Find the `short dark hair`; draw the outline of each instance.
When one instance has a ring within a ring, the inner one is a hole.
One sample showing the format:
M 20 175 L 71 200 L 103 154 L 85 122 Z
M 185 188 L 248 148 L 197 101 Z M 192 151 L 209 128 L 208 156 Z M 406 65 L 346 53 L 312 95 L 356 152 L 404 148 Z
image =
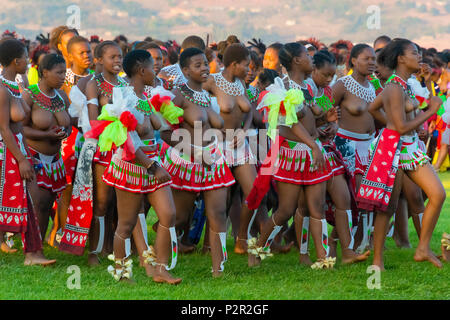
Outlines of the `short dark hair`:
M 297 42 L 293 42 L 282 45 L 281 49 L 279 51 L 279 59 L 281 64 L 285 67 L 287 71 L 290 71 L 292 66 L 292 60 L 296 57 L 300 56 L 302 52 L 306 52 L 306 48 L 301 44 Z
M 357 58 L 364 50 L 368 48 L 372 48 L 372 47 L 366 44 L 362 43 L 355 45 L 350 52 L 349 61 L 348 63 L 350 68 L 353 68 L 354 66 L 352 62 L 352 58 Z
M 148 63 L 152 63 L 152 57 L 150 53 L 148 51 L 139 49 L 137 50 L 133 50 L 126 54 L 123 60 L 123 68 L 128 77 L 132 77 L 138 70 L 138 68 Z
M 389 36 L 385 35 L 382 35 L 378 37 L 374 40 L 373 47 L 375 47 L 376 43 L 381 41 L 382 42 L 388 43 L 392 40 L 391 39 Z
M 327 63 L 334 65 L 336 64 L 336 60 L 333 54 L 331 53 L 327 50 L 321 50 L 317 52 L 316 52 L 313 57 L 313 62 L 314 66 L 318 69 L 321 69 Z
M 0 41 L 0 64 L 4 67 L 6 67 L 10 65 L 14 60 L 15 59 L 21 58 L 24 54 L 26 50 L 25 46 L 20 40 L 6 38 L 6 39 Z
M 142 50 L 157 49 L 161 51 L 162 51 L 159 45 L 156 43 L 155 42 L 141 41 L 134 46 L 134 50 L 138 50 L 138 49 Z
M 70 53 L 73 46 L 75 44 L 84 42 L 85 43 L 90 44 L 88 39 L 85 38 L 81 36 L 76 36 L 72 38 L 71 38 L 67 44 L 67 52 Z
M 188 48 L 181 53 L 179 63 L 181 68 L 189 67 L 190 62 L 191 58 L 192 57 L 198 55 L 203 54 L 205 53 L 201 50 L 197 48 L 191 47 L 192 48 Z
M 40 64 L 39 65 L 38 70 L 38 74 L 41 79 L 43 76 L 43 71 L 46 70 L 52 70 L 56 65 L 61 64 L 66 64 L 65 60 L 61 55 L 54 53 L 49 53 L 51 54 L 46 54 L 42 59 Z
M 239 43 L 236 43 L 229 45 L 226 49 L 223 56 L 223 62 L 225 67 L 227 67 L 233 63 L 234 62 L 240 63 L 242 61 L 248 58 L 250 54 L 248 49 L 243 45 Z
M 249 50 L 250 58 L 252 62 L 253 60 L 254 65 L 258 68 L 262 67 L 262 60 L 258 54 L 254 51 L 253 50 Z
M 114 46 L 118 48 L 120 48 L 120 47 L 117 42 L 108 40 L 102 42 L 98 45 L 96 47 L 94 51 L 94 55 L 97 59 L 102 57 L 105 52 L 107 46 Z
M 398 64 L 398 57 L 405 54 L 405 50 L 407 46 L 415 44 L 411 40 L 398 38 L 392 40 L 388 45 L 383 48 L 379 54 L 378 60 L 382 62 L 385 66 L 393 70 L 395 70 Z
M 204 52 L 206 48 L 205 41 L 204 43 L 203 39 L 197 36 L 193 35 L 191 35 L 184 39 L 181 46 L 181 49 L 185 50 L 189 48 L 197 48 Z
M 274 49 L 279 52 L 283 46 L 284 45 L 278 42 L 271 44 L 267 49 L 271 48 Z
M 276 77 L 279 77 L 279 75 L 277 71 L 270 69 L 265 68 L 259 73 L 258 78 L 259 80 L 264 83 L 269 83 L 273 84 Z

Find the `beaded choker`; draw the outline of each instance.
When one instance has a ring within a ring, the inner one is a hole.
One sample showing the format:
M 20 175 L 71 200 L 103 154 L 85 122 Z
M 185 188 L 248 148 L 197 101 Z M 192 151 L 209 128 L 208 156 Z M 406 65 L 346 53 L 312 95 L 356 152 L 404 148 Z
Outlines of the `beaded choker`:
M 152 108 L 149 103 L 148 99 L 144 99 L 138 98 L 138 101 L 136 106 L 135 107 L 136 109 L 142 113 L 147 116 L 150 116 L 153 112 Z
M 259 95 L 259 90 L 256 88 L 252 86 L 248 86 L 250 87 L 247 90 L 247 94 L 248 98 L 251 103 L 255 103 L 258 99 Z
M 311 108 L 314 97 L 311 86 L 307 84 L 308 85 L 303 86 L 290 79 L 290 78 L 287 74 L 285 78 L 289 79 L 288 80 L 288 83 L 289 89 L 295 89 L 302 90 L 304 97 L 305 104 L 309 105 Z
M 93 71 L 88 69 L 89 70 L 87 70 L 89 74 L 85 76 L 80 75 L 76 74 L 71 70 L 73 69 L 67 68 L 66 71 L 65 82 L 64 82 L 66 86 L 71 87 L 72 87 L 77 84 L 80 79 L 85 77 L 88 76 L 93 73 Z
M 413 100 L 416 98 L 409 85 L 400 77 L 394 73 L 391 77 L 387 80 L 386 85 L 389 83 L 395 83 L 401 86 L 405 93 Z
M 17 98 L 21 98 L 22 96 L 18 85 L 17 82 L 6 79 L 1 75 L 0 76 L 1 84 L 4 85 L 11 94 L 12 95 Z
M 179 87 L 180 91 L 185 98 L 191 102 L 201 106 L 204 107 L 209 107 L 211 103 L 211 100 L 207 91 L 203 90 L 203 88 L 201 92 L 192 89 L 186 84 L 183 85 Z
M 213 77 L 215 81 L 217 87 L 227 94 L 233 96 L 240 96 L 244 94 L 245 93 L 245 89 L 242 83 L 239 79 L 237 79 L 233 82 L 229 82 L 228 80 L 224 78 L 221 72 L 220 73 L 212 74 Z
M 325 87 L 327 88 L 323 89 L 323 94 L 319 97 L 314 97 L 314 101 L 323 111 L 327 111 L 331 109 L 333 106 L 334 100 L 331 100 L 331 88 L 329 87 Z
M 354 79 L 350 74 L 339 79 L 338 80 L 338 81 L 342 81 L 347 91 L 368 103 L 370 103 L 374 101 L 376 97 L 375 90 L 372 84 L 369 84 L 369 87 L 365 87 L 363 86 Z
M 53 97 L 49 97 L 42 92 L 37 84 L 32 85 L 25 89 L 30 95 L 33 102 L 41 108 L 52 113 L 59 112 L 66 109 L 65 103 L 63 99 L 55 89 L 55 94 Z
M 108 98 L 112 98 L 113 88 L 116 87 L 124 87 L 128 85 L 126 82 L 119 77 L 117 77 L 117 79 L 119 83 L 118 85 L 114 85 L 107 81 L 104 77 L 102 73 L 95 78 L 97 85 L 100 91 L 100 94 Z

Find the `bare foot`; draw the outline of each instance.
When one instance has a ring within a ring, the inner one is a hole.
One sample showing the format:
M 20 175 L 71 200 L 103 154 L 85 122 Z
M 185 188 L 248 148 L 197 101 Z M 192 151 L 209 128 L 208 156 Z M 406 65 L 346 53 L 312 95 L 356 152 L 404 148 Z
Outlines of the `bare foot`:
M 304 265 L 311 266 L 313 264 L 309 256 L 309 254 L 300 254 L 299 259 L 299 263 Z
M 294 242 L 293 241 L 286 245 L 282 245 L 274 241 L 271 245 L 271 252 L 276 253 L 288 253 L 291 249 L 291 248 L 294 244 Z
M 410 248 L 412 247 L 409 241 L 404 239 L 402 239 L 394 232 L 393 238 L 395 243 L 398 248 Z
M 373 264 L 371 265 L 376 266 L 381 270 L 379 271 L 385 271 L 384 264 L 384 262 L 382 261 L 377 261 L 374 257 Z
M 193 253 L 196 247 L 193 245 L 186 245 L 179 241 L 178 244 L 179 248 L 178 248 L 180 253 L 183 254 L 188 254 Z
M 417 248 L 414 256 L 414 260 L 417 262 L 429 261 L 430 262 L 435 266 L 438 268 L 442 268 L 442 264 L 436 256 L 430 249 L 426 250 L 424 250 Z
M 342 263 L 345 264 L 349 264 L 357 262 L 361 262 L 367 260 L 370 254 L 370 250 L 369 250 L 364 253 L 360 255 L 359 255 L 352 250 L 350 249 L 344 249 L 342 253 Z
M 158 283 L 167 283 L 172 285 L 176 285 L 182 282 L 182 278 L 175 278 L 166 270 L 165 266 L 158 266 L 154 268 L 153 273 L 153 280 Z
M 223 272 L 217 271 L 213 271 L 212 274 L 213 278 L 219 278 L 223 277 Z
M 0 248 L 2 252 L 7 253 L 14 253 L 18 251 L 17 249 L 9 247 L 5 242 L 2 242 Z
M 260 265 L 261 263 L 261 259 L 253 254 L 248 254 L 248 266 L 251 267 L 255 267 Z
M 24 266 L 39 265 L 46 266 L 54 264 L 57 261 L 53 259 L 51 260 L 46 258 L 42 253 L 43 252 L 36 252 L 32 253 L 27 253 L 25 256 Z
M 100 262 L 98 257 L 97 254 L 95 254 L 89 253 L 88 256 L 88 265 L 91 266 L 96 266 L 100 265 Z
M 247 239 L 240 239 L 238 236 L 236 239 L 235 248 L 234 246 L 234 251 L 236 254 L 240 254 L 242 255 L 247 254 L 248 247 L 247 244 Z

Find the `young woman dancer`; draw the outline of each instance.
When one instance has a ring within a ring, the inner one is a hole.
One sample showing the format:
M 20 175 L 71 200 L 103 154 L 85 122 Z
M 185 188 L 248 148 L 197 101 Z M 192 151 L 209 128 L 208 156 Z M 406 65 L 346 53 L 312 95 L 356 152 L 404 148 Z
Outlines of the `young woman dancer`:
M 39 67 L 39 74 L 40 80 L 37 84 L 29 86 L 25 91 L 24 99 L 32 110 L 24 122 L 24 134 L 34 161 L 41 168 L 36 172 L 37 188 L 31 188 L 30 191 L 39 219 L 42 239 L 45 237 L 49 220 L 49 215 L 57 195 L 66 188 L 66 173 L 61 153 L 61 142 L 70 134 L 71 126 L 71 118 L 67 110 L 69 102 L 65 93 L 60 89 L 64 82 L 66 69 L 65 59 L 57 54 L 48 54 L 43 58 Z
M 115 262 L 115 266 L 109 268 L 110 273 L 117 279 L 127 278 L 131 277 L 130 250 L 130 237 L 137 223 L 139 213 L 142 205 L 143 195 L 146 197 L 158 216 L 159 222 L 155 244 L 155 250 L 144 241 L 135 241 L 139 254 L 150 269 L 155 282 L 164 282 L 172 284 L 177 284 L 181 282 L 181 278 L 174 278 L 167 272 L 176 265 L 177 240 L 175 230 L 175 207 L 170 189 L 171 177 L 158 161 L 158 146 L 155 141 L 153 128 L 155 121 L 158 129 L 160 125 L 159 120 L 155 116 L 148 99 L 144 93 L 145 86 L 153 83 L 155 75 L 153 69 L 153 61 L 150 53 L 144 50 L 133 50 L 125 56 L 123 66 L 124 70 L 129 78 L 135 100 L 134 110 L 130 110 L 137 122 L 136 131 L 139 137 L 141 146 L 136 151 L 134 159 L 125 160 L 123 147 L 119 148 L 114 154 L 108 168 L 103 175 L 103 181 L 107 184 L 114 187 L 116 192 L 119 218 L 114 240 L 114 256 L 109 258 Z M 174 251 L 173 262 L 169 269 L 168 262 L 173 249 Z
M 339 78 L 332 88 L 334 105 L 339 106 L 341 115 L 338 122 L 339 126 L 334 142 L 344 158 L 345 164 L 351 175 L 351 181 L 353 185 L 353 191 L 356 194 L 362 177 L 368 164 L 368 148 L 375 135 L 375 123 L 373 118 L 368 111 L 368 106 L 376 97 L 375 90 L 368 78 L 375 70 L 375 54 L 373 49 L 369 46 L 365 44 L 357 44 L 352 49 L 350 54 L 349 65 L 353 70 L 352 74 Z M 359 221 L 356 227 L 355 242 L 355 249 L 359 252 L 363 252 L 369 245 L 369 238 L 370 230 L 372 225 L 373 213 L 367 213 L 362 210 L 359 214 Z
M 111 102 L 113 90 L 114 87 L 122 87 L 127 86 L 126 82 L 118 76 L 122 69 L 122 52 L 118 44 L 112 41 L 104 41 L 98 45 L 97 49 L 99 57 L 98 62 L 102 67 L 102 72 L 89 81 L 87 85 L 86 92 L 88 112 L 90 120 L 96 120 L 101 111 L 102 106 Z M 110 164 L 113 151 L 101 152 L 98 147 L 93 160 L 94 165 L 93 170 L 94 185 L 93 210 L 95 218 L 91 226 L 91 231 L 89 245 L 89 264 L 93 265 L 98 264 L 98 260 L 97 256 L 102 250 L 104 238 L 105 218 L 112 195 L 112 188 L 103 182 L 102 177 L 106 169 Z
M 374 257 L 373 264 L 384 270 L 383 249 L 390 217 L 395 210 L 401 186 L 401 178 L 404 171 L 425 193 L 429 199 L 424 212 L 418 246 L 414 256 L 415 261 L 428 261 L 439 268 L 443 265 L 430 249 L 431 237 L 445 199 L 446 194 L 441 182 L 431 165 L 427 156 L 419 147 L 417 134 L 414 130 L 436 112 L 443 102 L 438 98 L 432 98 L 428 110 L 414 117 L 412 112 L 418 104 L 416 99 L 406 82 L 412 74 L 418 71 L 420 67 L 420 58 L 416 45 L 407 39 L 395 39 L 379 53 L 384 56 L 385 65 L 396 72 L 388 80 L 382 94 L 383 100 L 383 108 L 386 115 L 387 124 L 372 146 L 370 163 L 359 189 L 357 199 L 359 206 L 377 210 L 374 235 Z M 381 171 L 389 174 L 380 175 Z
M 20 41 L 13 39 L 0 41 L 0 63 L 3 67 L 0 77 L 0 123 L 0 233 L 3 239 L 3 232 L 21 233 L 25 258 L 24 265 L 31 265 L 37 264 L 42 265 L 54 264 L 56 260 L 47 260 L 42 252 L 42 241 L 39 226 L 28 190 L 28 184 L 34 183 L 35 176 L 30 154 L 23 140 L 22 131 L 22 122 L 30 111 L 21 94 L 18 85 L 15 80 L 17 74 L 24 74 L 27 68 L 28 56 L 26 48 Z
M 355 253 L 353 249 L 354 240 L 352 232 L 353 221 L 351 207 L 351 194 L 345 176 L 346 172 L 341 154 L 336 149 L 333 139 L 338 128 L 336 122 L 326 122 L 324 117 L 315 120 L 320 134 L 320 139 L 329 157 L 335 160 L 332 167 L 333 177 L 327 181 L 327 192 L 335 209 L 331 220 L 335 222 L 335 232 L 333 228 L 332 238 L 336 232 L 341 243 L 342 259 L 344 264 L 366 260 L 370 251 L 360 256 Z M 332 101 L 332 93 L 329 85 L 332 80 L 336 70 L 336 62 L 334 56 L 326 50 L 316 52 L 313 58 L 313 70 L 310 78 L 305 82 L 311 86 L 315 104 L 325 113 L 333 108 Z M 297 240 L 302 250 L 301 254 L 306 254 L 304 250 L 307 249 L 307 242 L 303 243 L 303 233 L 308 229 L 308 225 L 305 221 L 304 217 L 300 214 L 300 211 L 296 212 L 297 231 Z
M 227 261 L 226 242 L 226 204 L 228 189 L 235 181 L 220 150 L 218 143 L 217 130 L 212 131 L 212 128 L 222 130 L 224 123 L 223 119 L 212 109 L 209 94 L 201 87 L 209 78 L 209 66 L 205 54 L 198 48 L 188 48 L 181 53 L 180 60 L 180 66 L 188 80 L 187 83 L 173 90 L 175 97 L 173 102 L 184 110 L 183 121 L 180 125 L 181 130 L 176 130 L 171 137 L 172 130 L 161 131 L 161 136 L 166 143 L 173 146 L 164 151 L 164 166 L 172 177 L 172 186 L 177 215 L 177 227 L 184 226 L 188 219 L 198 193 L 203 193 L 205 204 L 205 211 L 209 221 L 209 233 L 212 261 L 212 272 L 214 277 L 222 276 L 224 268 L 223 264 Z M 179 144 L 180 133 L 182 139 Z
M 307 207 L 310 214 L 310 226 L 317 253 L 317 262 L 311 266 L 315 268 L 328 268 L 333 267 L 335 260 L 329 257 L 327 225 L 324 212 L 324 207 L 326 188 L 326 182 L 332 175 L 330 161 L 325 161 L 323 156 L 328 157 L 318 137 L 315 122 L 315 115 L 323 115 L 322 111 L 317 109 L 314 105 L 310 89 L 304 82 L 307 74 L 312 72 L 312 61 L 304 46 L 298 43 L 289 43 L 280 48 L 280 60 L 288 73 L 283 80 L 277 78 L 274 88 L 288 90 L 294 89 L 293 93 L 297 98 L 290 104 L 289 108 L 284 104 L 285 114 L 280 111 L 277 116 L 277 123 L 269 122 L 269 135 L 277 125 L 282 142 L 274 166 L 275 170 L 273 178 L 277 183 L 279 202 L 278 209 L 264 225 L 261 235 L 256 244 L 249 243 L 249 266 L 259 265 L 261 260 L 265 258 L 270 251 L 270 244 L 285 222 L 293 216 L 297 207 Z M 290 113 L 291 123 L 287 123 L 287 113 Z M 265 104 L 264 98 L 260 106 Z M 265 97 L 269 97 L 269 92 Z

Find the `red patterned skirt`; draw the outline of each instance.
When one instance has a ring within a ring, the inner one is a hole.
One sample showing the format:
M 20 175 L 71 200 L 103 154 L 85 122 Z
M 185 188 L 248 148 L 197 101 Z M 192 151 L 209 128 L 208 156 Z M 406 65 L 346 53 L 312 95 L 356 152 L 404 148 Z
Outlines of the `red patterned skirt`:
M 182 154 L 176 149 L 172 147 L 163 146 L 164 155 L 163 158 L 163 165 L 172 177 L 172 182 L 171 187 L 180 190 L 184 190 L 194 192 L 198 192 L 217 189 L 230 186 L 234 184 L 235 180 L 229 168 L 226 164 L 223 154 L 217 146 L 217 142 L 205 147 L 197 149 L 209 153 L 209 157 L 217 159 L 211 166 L 205 166 L 201 163 L 196 163 L 192 158 Z
M 12 154 L 8 149 L 0 136 L 0 232 L 22 233 L 22 239 L 24 252 L 36 252 L 42 248 L 39 227 L 29 196 L 27 193 L 26 186 L 20 175 L 19 164 Z M 22 154 L 26 156 L 31 164 L 31 158 L 22 141 L 22 135 L 18 133 L 15 137 L 16 142 L 20 147 Z
M 66 177 L 67 183 L 72 184 L 75 174 L 77 163 L 77 158 L 75 154 L 75 146 L 77 138 L 79 131 L 74 127 L 72 127 L 72 131 L 70 135 L 64 140 L 63 139 L 61 148 L 62 152 L 62 157 L 66 171 Z
M 320 172 L 316 170 L 312 167 L 312 156 L 311 149 L 306 144 L 298 142 L 292 141 L 285 139 L 281 145 L 275 167 L 274 180 L 299 185 L 314 185 L 328 180 L 333 176 L 332 168 L 337 166 L 337 165 L 332 154 L 327 154 L 320 141 L 317 138 L 316 142 L 320 148 L 325 159 L 325 164 L 324 169 Z
M 100 149 L 97 145 L 97 150 L 95 154 L 94 153 L 93 163 L 103 165 L 101 166 L 108 167 L 111 162 L 111 160 L 115 150 L 111 149 L 113 150 L 102 152 L 100 152 Z
M 56 193 L 60 192 L 65 189 L 67 182 L 66 176 L 66 172 L 63 160 L 60 153 L 56 154 L 52 156 L 44 155 L 33 149 L 29 147 L 30 152 L 34 159 L 35 163 L 37 163 L 40 168 L 36 174 L 36 178 L 38 186 L 42 188 L 50 190 L 52 192 Z
M 105 183 L 118 189 L 134 193 L 151 193 L 165 186 L 170 186 L 171 182 L 159 183 L 154 175 L 149 175 L 146 169 L 140 165 L 134 162 L 133 163 L 122 160 L 122 150 L 118 149 L 112 157 L 109 165 L 102 178 Z M 154 160 L 159 162 L 157 159 L 157 155 L 158 149 L 153 152 L 146 152 L 146 155 Z

